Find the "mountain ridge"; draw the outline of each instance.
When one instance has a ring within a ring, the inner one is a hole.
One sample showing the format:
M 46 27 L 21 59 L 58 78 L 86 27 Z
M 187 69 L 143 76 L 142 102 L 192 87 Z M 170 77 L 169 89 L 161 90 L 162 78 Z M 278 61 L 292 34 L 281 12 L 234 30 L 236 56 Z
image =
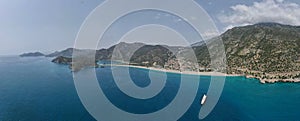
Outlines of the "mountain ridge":
M 184 71 L 186 70 L 191 71 L 206 71 L 211 70 L 218 71 L 218 69 L 212 67 L 211 60 L 207 47 L 222 39 L 225 49 L 227 67 L 223 73 L 244 75 L 248 77 L 260 79 L 262 83 L 268 82 L 285 81 L 295 80 L 300 78 L 300 26 L 294 26 L 275 23 L 258 23 L 258 24 L 236 27 L 228 30 L 219 36 L 211 39 L 206 43 L 203 41 L 193 44 L 191 48 L 187 47 L 173 47 L 165 45 L 149 45 L 141 43 L 120 43 L 105 49 L 96 50 L 96 61 L 103 60 L 108 60 L 112 59 L 119 60 L 123 59 L 127 62 L 134 65 L 161 68 Z M 198 62 L 192 62 L 189 60 L 183 60 L 183 65 L 179 65 L 180 59 L 176 58 L 176 55 L 180 55 L 189 56 L 188 49 L 192 49 L 196 56 Z M 68 49 L 45 56 L 50 57 L 58 56 L 62 59 L 62 57 L 71 57 L 74 50 L 82 52 L 83 50 L 68 48 Z M 215 50 L 219 50 L 217 46 L 210 46 Z M 197 67 L 198 66 L 203 69 L 199 70 L 195 67 Z M 82 53 L 88 53 L 90 52 L 86 50 Z M 63 59 L 67 61 L 71 59 Z M 61 62 L 58 59 L 57 62 Z

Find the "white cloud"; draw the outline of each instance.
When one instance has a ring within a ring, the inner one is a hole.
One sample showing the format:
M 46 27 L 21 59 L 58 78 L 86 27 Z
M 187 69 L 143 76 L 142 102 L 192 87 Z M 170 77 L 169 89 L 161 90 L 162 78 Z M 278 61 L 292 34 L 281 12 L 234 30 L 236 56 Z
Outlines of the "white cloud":
M 190 19 L 193 20 L 197 20 L 197 17 L 193 16 L 191 16 Z
M 278 2 L 282 3 L 284 0 L 275 0 Z
M 253 4 L 248 6 L 246 5 L 240 4 L 233 6 L 231 6 L 232 11 L 228 14 L 224 13 L 221 14 L 223 15 L 219 15 L 219 19 L 220 21 L 228 26 L 225 29 L 231 28 L 235 26 L 238 26 L 252 24 L 263 22 L 275 22 L 285 24 L 296 25 L 300 25 L 300 7 L 298 4 L 289 2 L 284 0 L 263 0 L 259 2 L 254 2 Z
M 174 22 L 178 23 L 176 22 L 180 22 L 184 21 L 180 18 L 176 19 L 174 19 Z
M 208 30 L 203 33 L 201 34 L 203 35 L 201 35 L 204 40 L 207 40 L 220 35 L 218 31 L 212 30 Z
M 153 18 L 156 19 L 160 19 L 161 17 L 161 13 L 160 13 L 156 14 L 157 15 Z
M 158 16 L 155 16 L 154 19 L 160 19 L 162 17 Z

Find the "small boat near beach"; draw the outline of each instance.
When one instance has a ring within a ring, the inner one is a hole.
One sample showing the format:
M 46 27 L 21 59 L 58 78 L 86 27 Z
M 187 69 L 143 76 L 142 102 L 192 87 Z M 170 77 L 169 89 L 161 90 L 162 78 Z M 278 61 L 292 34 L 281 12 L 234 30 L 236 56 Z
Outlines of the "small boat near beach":
M 207 96 L 204 94 L 201 101 L 201 105 L 202 105 L 206 102 Z

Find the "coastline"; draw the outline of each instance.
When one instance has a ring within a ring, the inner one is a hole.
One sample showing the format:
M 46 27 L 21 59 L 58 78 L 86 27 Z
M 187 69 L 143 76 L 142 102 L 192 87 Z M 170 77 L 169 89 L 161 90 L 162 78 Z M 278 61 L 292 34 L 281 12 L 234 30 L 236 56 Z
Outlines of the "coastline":
M 263 84 L 268 83 L 275 83 L 279 82 L 290 83 L 299 83 L 300 81 L 300 79 L 263 79 L 259 81 Z
M 249 78 L 251 78 L 259 80 L 261 84 L 263 84 L 270 83 L 270 84 L 279 82 L 288 83 L 299 83 L 300 81 L 300 79 L 265 79 L 259 78 L 251 75 L 247 75 L 244 77 Z
M 101 65 L 104 66 L 115 66 L 128 67 L 144 69 L 157 71 L 169 73 L 182 74 L 192 75 L 205 76 L 220 76 L 233 77 L 237 77 L 239 76 L 247 78 L 253 78 L 258 80 L 261 84 L 272 83 L 282 82 L 287 83 L 300 83 L 300 79 L 264 79 L 258 78 L 254 76 L 250 75 L 236 74 L 227 74 L 219 72 L 202 72 L 186 71 L 170 70 L 161 68 L 149 67 L 139 66 L 131 65 L 113 64 L 109 64 L 107 65 Z
M 159 71 L 169 73 L 183 74 L 192 75 L 207 76 L 243 76 L 245 75 L 235 74 L 227 74 L 219 72 L 201 72 L 187 71 L 171 70 L 161 68 L 147 67 L 142 66 L 128 65 L 114 64 L 111 64 L 107 65 L 101 65 L 104 66 L 113 66 L 111 67 L 115 66 L 128 67 L 137 68 L 151 70 L 155 71 Z

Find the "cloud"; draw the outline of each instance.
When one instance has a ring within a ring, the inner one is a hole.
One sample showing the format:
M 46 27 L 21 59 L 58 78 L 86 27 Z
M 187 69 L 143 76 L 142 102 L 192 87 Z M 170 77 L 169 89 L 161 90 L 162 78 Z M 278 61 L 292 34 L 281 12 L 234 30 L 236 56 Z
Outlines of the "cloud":
M 247 25 L 252 24 L 263 22 L 273 22 L 285 24 L 296 25 L 300 25 L 300 7 L 298 4 L 290 2 L 283 0 L 263 0 L 259 2 L 254 2 L 253 4 L 248 6 L 246 5 L 241 4 L 235 5 L 230 7 L 232 11 L 228 13 L 223 13 L 220 15 L 218 17 L 221 22 L 227 26 L 225 29 L 231 28 L 235 26 Z
M 174 22 L 178 23 L 176 22 L 180 22 L 184 21 L 180 18 L 176 19 L 174 19 Z
M 213 30 L 208 30 L 203 33 L 201 34 L 203 35 L 201 35 L 204 40 L 207 40 L 220 35 L 221 34 L 217 31 Z

